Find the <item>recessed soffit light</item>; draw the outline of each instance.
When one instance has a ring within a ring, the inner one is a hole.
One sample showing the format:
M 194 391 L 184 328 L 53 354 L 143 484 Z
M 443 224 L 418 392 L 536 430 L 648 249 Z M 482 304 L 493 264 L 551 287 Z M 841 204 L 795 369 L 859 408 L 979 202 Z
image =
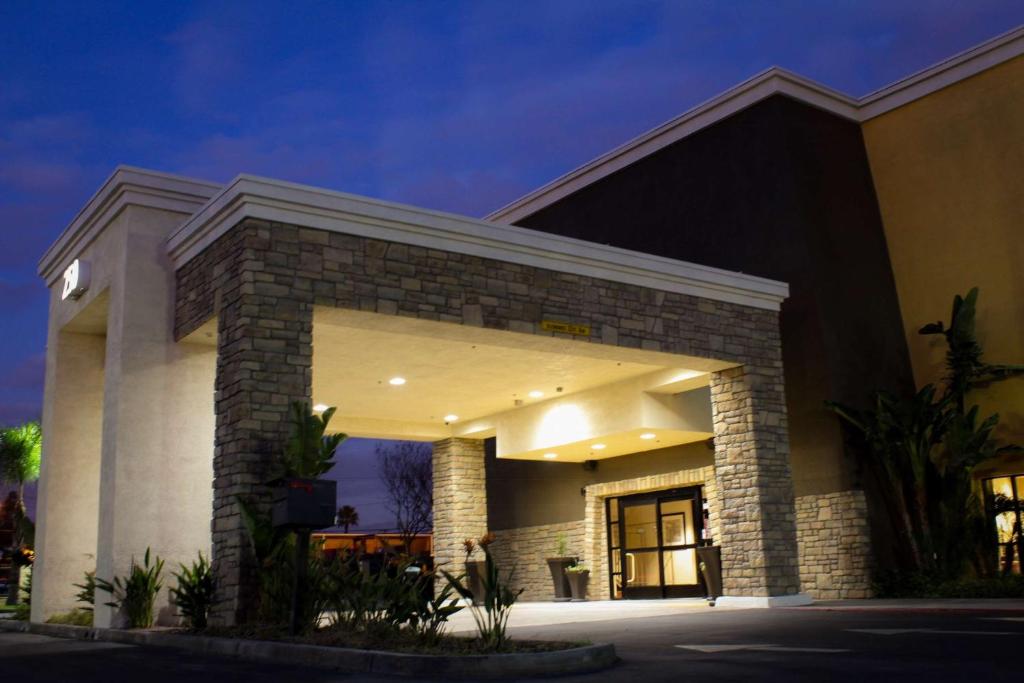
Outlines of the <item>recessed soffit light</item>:
M 529 398 L 540 398 L 544 396 L 544 392 L 537 390 L 533 390 L 528 393 Z
M 602 450 L 606 448 L 606 444 L 602 443 L 595 443 L 590 446 L 594 450 Z
M 389 384 L 393 386 L 400 386 L 406 384 L 406 379 L 397 375 L 389 380 Z
M 450 423 L 450 422 L 454 422 L 458 420 L 458 415 L 453 414 L 449 414 L 444 417 L 444 421 Z
M 544 453 L 543 457 L 546 459 L 554 459 L 558 457 L 558 454 L 553 452 L 547 452 L 549 453 Z
M 656 438 L 656 434 L 654 433 L 647 432 L 640 435 L 640 438 L 644 440 L 651 440 Z
M 313 411 L 320 413 L 325 411 L 330 407 L 327 405 L 322 403 L 318 403 L 313 406 Z

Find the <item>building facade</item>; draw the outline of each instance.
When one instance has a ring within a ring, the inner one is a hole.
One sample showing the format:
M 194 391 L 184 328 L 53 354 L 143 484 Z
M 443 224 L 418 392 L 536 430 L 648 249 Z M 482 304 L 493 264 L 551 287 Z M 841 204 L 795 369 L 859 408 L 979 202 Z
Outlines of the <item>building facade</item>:
M 243 174 L 226 186 L 123 166 L 113 174 L 44 256 L 39 268 L 51 291 L 33 620 L 71 608 L 84 572 L 118 576 L 149 548 L 173 565 L 211 552 L 218 581 L 218 622 L 246 620 L 254 600 L 253 560 L 238 503 L 268 504 L 267 474 L 288 433 L 287 410 L 294 400 L 338 407 L 331 426 L 352 436 L 432 442 L 433 449 L 435 562 L 457 568 L 466 560 L 462 541 L 494 532 L 494 551 L 533 600 L 552 597 L 546 558 L 567 554 L 589 564 L 595 598 L 648 598 L 703 594 L 696 548 L 710 544 L 721 548 L 725 600 L 752 606 L 803 604 L 813 598 L 868 596 L 872 564 L 890 553 L 874 490 L 823 401 L 861 403 L 876 388 L 906 393 L 940 373 L 936 352 L 915 336 L 915 325 L 944 317 L 953 294 L 981 284 L 984 300 L 982 342 L 1001 361 L 1021 358 L 1024 319 L 1014 273 L 1022 207 L 1014 182 L 1024 145 L 1024 31 L 998 39 L 859 101 L 775 68 L 481 220 Z M 994 395 L 1011 438 L 1021 433 L 1022 384 L 1006 382 Z M 987 476 L 1024 473 L 1018 462 L 995 464 Z M 109 626 L 118 616 L 97 604 L 95 624 Z M 161 619 L 175 618 L 163 595 Z
M 803 586 L 817 598 L 861 597 L 869 589 L 871 564 L 890 565 L 900 553 L 877 480 L 858 466 L 858 457 L 824 403 L 827 399 L 864 408 L 878 389 L 904 396 L 944 377 L 944 347 L 918 331 L 924 324 L 949 318 L 953 297 L 979 286 L 978 336 L 990 363 L 1024 362 L 1024 313 L 1018 276 L 1024 219 L 1018 170 L 1024 160 L 1024 29 L 1015 30 L 860 99 L 849 97 L 780 69 L 772 69 L 498 210 L 487 218 L 787 281 L 791 292 L 780 312 Z M 1002 443 L 1024 443 L 1024 377 L 987 386 L 972 395 L 984 414 L 1000 413 Z M 1024 493 L 1024 461 L 1018 454 L 986 464 L 976 473 L 1012 499 L 1017 485 Z M 999 520 L 1021 563 L 1020 537 L 1009 518 Z

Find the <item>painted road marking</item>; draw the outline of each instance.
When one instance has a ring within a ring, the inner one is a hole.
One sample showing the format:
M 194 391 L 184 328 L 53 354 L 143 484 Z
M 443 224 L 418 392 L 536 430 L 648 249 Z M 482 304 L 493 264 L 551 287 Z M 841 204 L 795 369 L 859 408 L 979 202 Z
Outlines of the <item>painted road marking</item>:
M 864 629 L 846 629 L 847 631 L 877 635 L 901 635 L 914 633 L 944 635 L 983 635 L 987 636 L 1004 635 L 1024 635 L 1024 632 L 981 631 L 971 630 L 952 630 L 921 628 L 886 629 L 882 628 L 875 629 L 869 628 Z
M 806 653 L 838 653 L 851 652 L 847 649 L 833 648 L 816 648 L 792 647 L 769 644 L 691 644 L 689 645 L 675 645 L 676 648 L 695 651 L 703 653 L 714 653 L 747 650 L 748 651 L 781 652 Z
M 981 619 L 986 620 L 1007 621 L 1012 622 L 1024 622 L 1024 617 L 990 617 Z

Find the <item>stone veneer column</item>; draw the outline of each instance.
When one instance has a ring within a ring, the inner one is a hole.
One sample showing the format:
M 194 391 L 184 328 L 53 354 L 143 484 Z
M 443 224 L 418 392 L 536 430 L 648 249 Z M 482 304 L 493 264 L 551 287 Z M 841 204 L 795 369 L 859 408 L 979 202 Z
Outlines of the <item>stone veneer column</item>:
M 435 566 L 442 567 L 454 573 L 461 573 L 464 554 L 463 541 L 468 538 L 477 540 L 487 532 L 487 506 L 484 441 L 472 439 L 452 438 L 433 443 L 433 535 Z
M 800 586 L 797 556 L 794 498 L 789 459 L 788 437 L 782 368 L 780 362 L 766 367 L 745 366 L 712 373 L 711 385 L 715 440 L 715 468 L 721 503 L 719 530 L 723 569 L 723 591 L 726 596 L 763 597 L 797 594 Z
M 214 570 L 217 576 L 219 601 L 213 612 L 216 623 L 231 624 L 248 620 L 256 603 L 254 560 L 237 501 L 239 496 L 265 509 L 268 502 L 267 469 L 282 448 L 289 431 L 289 411 L 292 401 L 310 401 L 312 365 L 312 304 L 291 299 L 289 287 L 251 277 L 253 271 L 259 276 L 260 262 L 246 263 L 238 289 L 226 293 L 220 309 L 216 385 L 216 442 L 214 460 L 214 495 L 212 531 Z

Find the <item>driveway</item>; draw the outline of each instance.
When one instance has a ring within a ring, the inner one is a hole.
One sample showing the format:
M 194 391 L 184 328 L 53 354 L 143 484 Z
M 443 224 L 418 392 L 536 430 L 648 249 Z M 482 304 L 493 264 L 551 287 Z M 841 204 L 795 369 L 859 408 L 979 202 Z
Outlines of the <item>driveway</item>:
M 577 614 L 602 614 L 599 620 L 576 619 L 555 624 L 520 624 L 511 631 L 518 638 L 550 638 L 614 642 L 623 661 L 617 668 L 589 676 L 560 678 L 564 683 L 618 681 L 651 683 L 689 679 L 706 681 L 901 681 L 1020 681 L 1020 653 L 1024 647 L 1024 612 L 990 609 L 939 612 L 895 606 L 836 610 L 807 608 L 768 610 L 738 610 L 698 609 L 679 606 L 673 613 L 640 615 L 641 609 L 662 610 L 667 606 L 634 607 L 618 603 L 580 609 Z M 339 674 L 306 667 L 181 654 L 171 650 L 53 639 L 40 636 L 0 632 L 0 668 L 6 680 L 71 683 L 212 681 L 248 683 L 409 680 Z M 622 610 L 621 619 L 603 612 L 606 607 Z

